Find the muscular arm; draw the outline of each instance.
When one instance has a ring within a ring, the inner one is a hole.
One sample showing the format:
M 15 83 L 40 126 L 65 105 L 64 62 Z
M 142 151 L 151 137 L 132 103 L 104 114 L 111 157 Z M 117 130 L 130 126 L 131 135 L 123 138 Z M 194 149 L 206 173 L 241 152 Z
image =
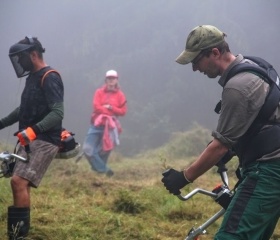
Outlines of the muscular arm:
M 216 139 L 214 139 L 201 154 L 196 161 L 192 163 L 189 167 L 185 168 L 184 173 L 187 178 L 191 181 L 193 181 L 203 174 L 211 168 L 225 155 L 228 150 L 228 148 L 219 141 Z

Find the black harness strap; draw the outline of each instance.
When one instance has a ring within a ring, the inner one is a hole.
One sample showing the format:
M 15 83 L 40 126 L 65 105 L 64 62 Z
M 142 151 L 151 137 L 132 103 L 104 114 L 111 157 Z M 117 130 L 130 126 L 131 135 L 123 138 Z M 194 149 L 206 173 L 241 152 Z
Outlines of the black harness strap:
M 225 84 L 235 75 L 242 72 L 249 72 L 257 75 L 269 84 L 270 88 L 263 105 L 256 118 L 245 134 L 239 140 L 232 150 L 234 151 L 239 158 L 240 164 L 236 171 L 236 175 L 239 180 L 234 187 L 235 190 L 241 182 L 241 177 L 240 166 L 243 167 L 261 157 L 280 148 L 280 124 L 273 121 L 268 121 L 278 106 L 280 101 L 279 76 L 273 66 L 262 58 L 250 56 L 244 56 L 245 59 L 249 59 L 257 64 L 252 64 L 247 62 L 236 65 L 231 69 L 227 76 Z M 219 101 L 215 108 L 215 112 L 219 114 L 221 110 L 221 101 Z M 266 124 L 269 127 L 262 129 Z

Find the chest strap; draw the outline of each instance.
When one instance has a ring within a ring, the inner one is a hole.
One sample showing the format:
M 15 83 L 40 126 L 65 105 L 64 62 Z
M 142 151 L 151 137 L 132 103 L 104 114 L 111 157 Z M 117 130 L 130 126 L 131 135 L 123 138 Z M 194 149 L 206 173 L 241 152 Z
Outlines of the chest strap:
M 56 73 L 60 76 L 59 72 L 55 70 L 51 69 L 52 70 L 47 70 L 49 71 L 45 72 L 41 80 L 41 87 L 43 87 L 43 84 L 45 79 L 48 74 L 52 72 Z

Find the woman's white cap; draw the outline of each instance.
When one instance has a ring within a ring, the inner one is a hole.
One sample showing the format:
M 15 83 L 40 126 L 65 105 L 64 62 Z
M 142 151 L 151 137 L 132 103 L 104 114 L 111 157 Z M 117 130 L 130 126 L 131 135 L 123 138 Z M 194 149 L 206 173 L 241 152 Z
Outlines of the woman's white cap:
M 114 70 L 109 70 L 108 72 L 107 70 L 105 77 L 106 75 L 106 79 L 107 78 L 113 77 L 118 78 L 118 73 Z

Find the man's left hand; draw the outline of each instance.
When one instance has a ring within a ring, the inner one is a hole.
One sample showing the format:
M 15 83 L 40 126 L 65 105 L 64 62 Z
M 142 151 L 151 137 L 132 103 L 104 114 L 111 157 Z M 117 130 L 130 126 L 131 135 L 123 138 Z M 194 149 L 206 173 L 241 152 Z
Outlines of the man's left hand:
M 169 169 L 163 173 L 163 177 L 161 181 L 165 184 L 164 185 L 169 192 L 174 195 L 178 195 L 181 193 L 180 189 L 184 187 L 191 182 L 185 178 L 183 171 L 177 171 L 174 169 Z

